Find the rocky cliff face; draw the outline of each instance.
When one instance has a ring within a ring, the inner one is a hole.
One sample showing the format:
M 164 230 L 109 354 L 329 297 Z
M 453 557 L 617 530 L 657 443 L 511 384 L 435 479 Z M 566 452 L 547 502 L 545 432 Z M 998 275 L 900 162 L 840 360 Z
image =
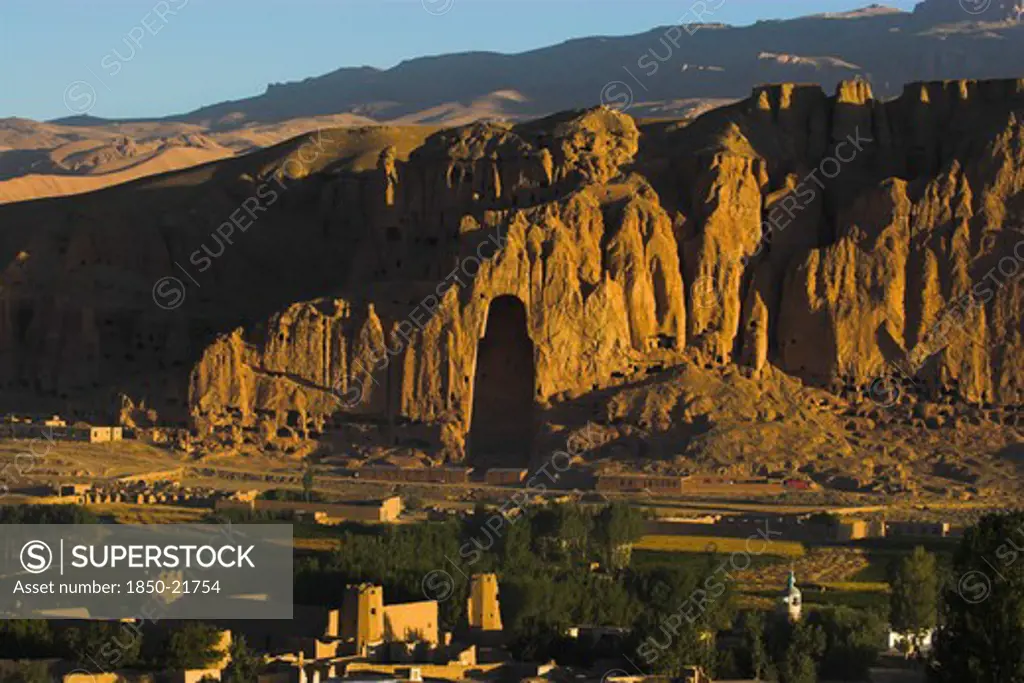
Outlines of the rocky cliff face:
M 562 115 L 523 125 L 480 124 L 447 131 L 372 129 L 335 131 L 214 167 L 93 195 L 83 204 L 53 202 L 0 209 L 5 270 L 0 300 L 0 381 L 79 405 L 101 392 L 125 391 L 168 415 L 187 415 L 204 436 L 263 444 L 344 433 L 347 441 L 387 447 L 412 446 L 449 460 L 465 460 L 503 410 L 529 432 L 555 431 L 550 412 L 560 404 L 676 365 L 741 366 L 754 379 L 774 367 L 803 381 L 840 391 L 865 391 L 897 370 L 923 398 L 1015 406 L 1021 402 L 1023 293 L 1017 275 L 1024 265 L 1024 80 L 916 84 L 888 103 L 875 100 L 864 82 L 843 83 L 831 98 L 816 87 L 783 85 L 760 88 L 745 102 L 708 113 L 688 126 L 673 122 L 642 123 L 605 108 Z M 186 303 L 169 312 L 147 301 L 153 281 L 176 270 L 185 269 Z M 234 230 L 229 244 L 215 238 L 216 230 L 250 200 L 269 204 L 249 230 Z M 533 399 L 483 400 L 518 381 L 525 372 Z M 479 353 L 483 337 L 498 351 Z M 276 201 L 254 200 L 275 189 Z
M 348 297 L 294 305 L 270 319 L 260 337 L 250 339 L 241 330 L 222 338 L 206 350 L 191 379 L 190 398 L 201 424 L 220 425 L 235 410 L 243 428 L 256 428 L 262 419 L 276 427 L 291 420 L 301 434 L 323 430 L 325 421 L 338 412 L 437 426 L 440 439 L 454 457 L 461 458 L 470 426 L 478 343 L 485 333 L 492 302 L 510 296 L 522 304 L 536 372 L 534 398 L 538 404 L 591 390 L 659 346 L 680 349 L 686 337 L 683 283 L 672 222 L 643 178 L 621 179 L 622 167 L 636 156 L 640 134 L 631 119 L 602 109 L 574 117 L 517 131 L 483 125 L 439 135 L 401 164 L 385 149 L 358 214 L 375 216 L 351 273 Z M 344 207 L 328 204 L 327 213 L 345 215 Z
M 814 378 L 855 382 L 884 372 L 887 364 L 898 364 L 934 393 L 952 393 L 970 401 L 1016 404 L 1021 400 L 1019 341 L 1022 327 L 1019 277 L 1024 249 L 1024 217 L 1021 206 L 1024 130 L 1020 116 L 1021 82 L 977 84 L 955 83 L 909 87 L 903 98 L 882 111 L 888 115 L 872 122 L 872 136 L 879 140 L 879 155 L 894 172 L 837 210 L 834 241 L 796 260 L 783 285 L 779 344 L 782 368 Z M 1003 101 L 1006 107 L 978 106 Z M 818 332 L 801 336 L 800 329 Z

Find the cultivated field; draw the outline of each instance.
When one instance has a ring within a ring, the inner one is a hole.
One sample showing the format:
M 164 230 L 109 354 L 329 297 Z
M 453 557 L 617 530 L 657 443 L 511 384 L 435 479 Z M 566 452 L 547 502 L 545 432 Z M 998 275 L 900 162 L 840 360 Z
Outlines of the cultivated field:
M 761 539 L 756 537 L 752 540 L 741 538 L 701 536 L 648 535 L 641 538 L 635 546 L 637 550 L 684 553 L 703 553 L 722 554 L 743 553 L 791 558 L 801 557 L 806 553 L 803 544 L 797 542 L 781 541 L 773 541 L 766 543 Z

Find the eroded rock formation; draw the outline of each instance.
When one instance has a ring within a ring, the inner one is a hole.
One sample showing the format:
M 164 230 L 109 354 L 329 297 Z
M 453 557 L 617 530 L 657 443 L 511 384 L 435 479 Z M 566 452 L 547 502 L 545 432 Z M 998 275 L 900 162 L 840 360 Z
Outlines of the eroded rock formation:
M 106 390 L 123 391 L 166 415 L 187 415 L 202 436 L 265 444 L 281 439 L 318 438 L 357 425 L 346 436 L 385 447 L 412 446 L 451 462 L 470 456 L 478 350 L 497 300 L 518 301 L 532 355 L 533 416 L 523 430 L 550 431 L 545 412 L 561 403 L 675 365 L 743 366 L 757 376 L 772 366 L 811 385 L 862 390 L 896 365 L 909 371 L 924 397 L 1013 406 L 1022 402 L 1024 293 L 1016 276 L 1024 267 L 1024 80 L 911 84 L 900 99 L 880 103 L 864 82 L 843 83 L 832 98 L 812 86 L 779 85 L 759 88 L 743 103 L 710 112 L 688 126 L 675 122 L 641 123 L 606 108 L 572 113 L 521 125 L 481 124 L 438 132 L 381 128 L 332 131 L 229 163 L 91 196 L 84 205 L 56 202 L 0 209 L 5 270 L 0 302 L 0 381 L 75 404 Z M 149 302 L 152 281 L 174 273 L 174 263 L 196 278 L 183 305 L 169 312 Z M 267 187 L 278 196 L 251 228 L 211 244 L 217 227 Z M 123 353 L 143 358 L 128 372 L 120 361 Z M 118 219 L 112 205 L 131 200 L 133 205 Z M 199 257 L 220 250 L 198 274 Z

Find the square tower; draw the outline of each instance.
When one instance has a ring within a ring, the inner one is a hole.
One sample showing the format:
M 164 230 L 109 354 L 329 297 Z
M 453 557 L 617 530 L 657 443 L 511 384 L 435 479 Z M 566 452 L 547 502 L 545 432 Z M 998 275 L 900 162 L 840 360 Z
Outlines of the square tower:
M 500 610 L 498 586 L 498 580 L 496 574 L 479 574 L 472 577 L 467 611 L 470 628 L 479 629 L 485 631 L 502 631 L 502 624 Z
M 346 640 L 355 640 L 357 651 L 361 651 L 365 645 L 382 642 L 384 633 L 383 587 L 369 584 L 362 584 L 354 586 L 347 586 L 342 606 L 341 637 Z

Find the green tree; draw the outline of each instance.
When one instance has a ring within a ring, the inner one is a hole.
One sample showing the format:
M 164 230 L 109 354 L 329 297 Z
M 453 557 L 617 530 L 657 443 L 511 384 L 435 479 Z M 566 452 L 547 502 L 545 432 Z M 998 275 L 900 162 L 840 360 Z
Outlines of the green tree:
M 15 669 L 4 674 L 0 679 L 0 683 L 49 683 L 52 679 L 50 674 L 48 665 L 44 662 L 40 661 L 19 661 Z
M 412 511 L 424 509 L 425 505 L 424 499 L 420 496 L 414 493 L 407 493 L 403 491 L 401 493 L 403 504 L 403 508 L 406 510 Z
M 303 496 L 305 501 L 308 502 L 312 501 L 315 487 L 315 474 L 311 465 L 307 464 L 303 472 L 302 481 Z
M 1024 511 L 1010 514 L 986 516 L 966 532 L 953 558 L 952 580 L 944 591 L 940 608 L 942 625 L 935 644 L 933 678 L 942 683 L 1024 683 Z
M 707 568 L 705 572 L 662 567 L 633 576 L 636 594 L 645 607 L 633 627 L 631 647 L 639 659 L 636 663 L 654 673 L 679 677 L 684 666 L 699 666 L 709 675 L 714 675 L 718 657 L 715 637 L 718 632 L 730 626 L 733 612 L 730 588 L 724 575 L 719 572 L 714 556 L 709 556 Z
M 742 629 L 744 644 L 744 651 L 749 658 L 749 673 L 758 681 L 774 678 L 774 668 L 768 653 L 765 638 L 765 621 L 762 613 L 748 612 L 743 615 Z
M 205 669 L 210 668 L 222 658 L 224 653 L 219 647 L 220 639 L 220 631 L 212 626 L 199 622 L 189 622 L 172 634 L 166 648 L 164 666 L 169 670 Z
M 139 663 L 142 644 L 142 632 L 135 624 L 106 622 L 86 622 L 82 625 L 70 627 L 63 632 L 61 638 L 66 657 L 83 667 L 101 666 L 105 670 L 131 667 Z
M 890 581 L 891 586 L 890 601 L 890 621 L 894 630 L 906 635 L 914 651 L 919 649 L 921 640 L 929 630 L 935 628 L 937 621 L 939 593 L 939 575 L 935 556 L 918 545 L 910 555 L 903 558 L 894 567 Z
M 248 648 L 246 640 L 243 635 L 234 638 L 229 649 L 230 662 L 223 672 L 222 681 L 226 683 L 255 683 L 262 668 L 262 658 L 256 653 Z
M 494 544 L 485 537 L 462 540 L 460 522 L 451 522 L 384 526 L 349 524 L 326 532 L 340 538 L 341 551 L 325 556 L 298 559 L 295 564 L 295 600 L 297 604 L 335 606 L 343 600 L 345 585 L 370 582 L 382 585 L 389 602 L 424 600 L 425 589 L 435 585 L 429 581 L 425 586 L 424 577 L 437 575 L 438 570 L 448 569 L 454 579 L 452 592 L 442 595 L 430 593 L 428 599 L 440 599 L 440 627 L 445 630 L 454 630 L 464 623 L 469 582 L 462 579 L 459 569 L 467 574 L 487 571 L 487 566 L 497 555 Z M 458 565 L 458 571 L 451 563 Z
M 574 503 L 563 503 L 548 506 L 538 512 L 532 519 L 534 540 L 539 544 L 538 550 L 548 561 L 559 562 L 582 560 L 586 556 L 593 520 L 580 506 Z
M 883 616 L 874 611 L 834 607 L 814 611 L 807 618 L 808 623 L 820 627 L 825 639 L 825 647 L 818 666 L 820 675 L 827 680 L 863 681 L 869 679 L 869 670 L 877 662 L 878 656 L 887 635 L 886 622 Z
M 521 575 L 509 574 L 502 576 L 500 605 L 503 627 L 516 638 L 525 633 L 532 640 L 539 634 L 543 634 L 543 625 L 548 624 L 556 624 L 566 627 L 572 616 L 560 598 L 569 593 L 566 581 L 557 587 L 551 577 L 537 574 Z
M 57 504 L 59 505 L 36 505 L 6 506 L 0 507 L 0 524 L 94 524 L 99 522 L 98 517 L 86 508 L 76 505 Z
M 765 634 L 766 647 L 779 683 L 815 683 L 818 679 L 818 662 L 826 649 L 826 638 L 820 626 L 810 621 L 791 623 L 786 615 L 776 613 L 769 616 L 766 621 Z
M 0 658 L 10 659 L 27 658 L 39 658 L 50 657 L 56 654 L 53 634 L 47 621 L 38 620 L 14 619 L 12 620 L 0 620 Z
M 823 654 L 825 647 L 825 638 L 820 628 L 808 623 L 799 623 L 794 626 L 790 640 L 783 659 L 778 668 L 780 683 L 818 683 L 817 659 Z
M 639 659 L 636 663 L 652 674 L 673 677 L 681 676 L 683 667 L 697 665 L 709 672 L 715 663 L 714 651 L 709 640 L 711 636 L 703 631 L 696 623 L 692 623 L 683 615 L 666 614 L 648 610 L 642 614 L 632 632 L 635 640 L 635 651 Z
M 537 560 L 531 549 L 532 541 L 530 522 L 520 517 L 513 518 L 505 529 L 502 539 L 500 559 L 503 571 L 508 574 L 521 574 L 537 566 Z
M 565 624 L 543 617 L 531 616 L 524 620 L 518 629 L 509 647 L 510 651 L 517 660 L 532 662 L 546 662 L 552 660 L 566 645 L 564 633 Z
M 632 545 L 643 533 L 643 516 L 637 508 L 626 503 L 616 502 L 607 506 L 601 511 L 596 520 L 595 539 L 598 543 L 605 566 L 615 570 L 620 570 L 630 565 Z

